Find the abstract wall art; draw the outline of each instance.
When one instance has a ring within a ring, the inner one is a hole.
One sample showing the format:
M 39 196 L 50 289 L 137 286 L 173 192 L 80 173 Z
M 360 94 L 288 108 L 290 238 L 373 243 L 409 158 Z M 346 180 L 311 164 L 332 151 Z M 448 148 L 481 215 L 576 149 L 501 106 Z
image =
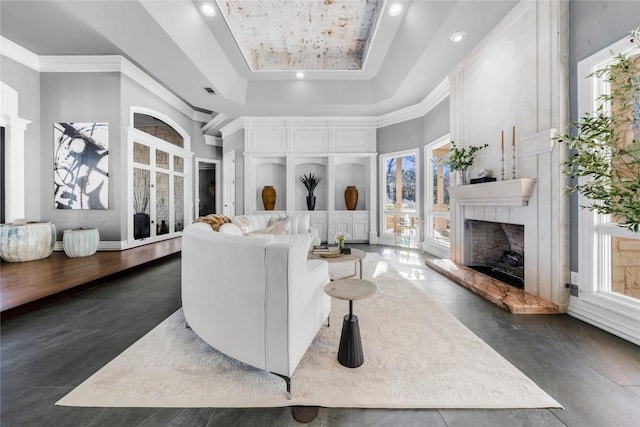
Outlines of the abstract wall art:
M 54 123 L 54 204 L 56 209 L 108 209 L 108 123 Z

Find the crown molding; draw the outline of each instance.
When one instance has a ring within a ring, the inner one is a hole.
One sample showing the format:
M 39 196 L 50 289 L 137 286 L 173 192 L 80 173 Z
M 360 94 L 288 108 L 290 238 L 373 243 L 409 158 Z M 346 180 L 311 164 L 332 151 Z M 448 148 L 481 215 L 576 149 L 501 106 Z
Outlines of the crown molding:
M 450 92 L 449 79 L 445 78 L 419 103 L 379 116 L 377 127 L 380 128 L 403 122 L 420 117 L 425 116 L 428 112 L 434 108 L 447 97 L 448 97 Z
M 0 37 L 0 54 L 16 61 L 27 67 L 39 72 L 62 72 L 66 73 L 77 72 L 83 73 L 100 72 L 119 72 L 127 76 L 194 121 L 207 123 L 212 119 L 210 115 L 194 109 L 163 86 L 134 64 L 122 56 L 118 55 L 44 55 L 40 56 L 21 46 L 3 37 Z
M 218 130 L 225 124 L 229 121 L 233 119 L 232 117 L 228 115 L 223 113 L 218 113 L 214 118 L 209 120 L 201 129 L 203 133 L 205 133 L 210 130 Z
M 221 137 L 214 136 L 205 134 L 204 137 L 204 143 L 207 145 L 222 147 L 223 146 L 222 139 Z
M 0 54 L 24 65 L 36 71 L 40 71 L 40 57 L 31 51 L 9 40 L 4 37 L 0 36 Z
M 245 128 L 245 117 L 239 117 L 221 128 L 220 129 L 221 135 L 223 139 Z
M 220 130 L 223 138 L 227 137 L 241 129 L 254 126 L 265 127 L 365 127 L 380 128 L 403 122 L 424 116 L 450 95 L 449 79 L 445 78 L 419 103 L 376 117 L 309 117 L 305 116 L 287 117 L 277 117 L 263 116 L 249 117 L 243 116 L 224 126 Z M 214 128 L 210 125 L 207 129 Z

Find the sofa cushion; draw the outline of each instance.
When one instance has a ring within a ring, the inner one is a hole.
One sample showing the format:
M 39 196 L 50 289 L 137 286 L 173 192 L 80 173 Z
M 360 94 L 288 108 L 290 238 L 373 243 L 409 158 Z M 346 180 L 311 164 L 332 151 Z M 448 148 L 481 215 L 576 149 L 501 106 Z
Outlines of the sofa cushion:
M 232 218 L 232 223 L 239 227 L 243 234 L 247 233 L 251 231 L 252 231 L 251 223 L 251 219 L 247 216 L 245 215 L 241 215 L 243 216 L 237 216 Z
M 310 214 L 299 214 L 297 215 L 296 215 L 298 219 L 297 233 L 308 233 L 310 228 Z
M 289 221 L 289 232 L 293 234 L 298 232 L 298 215 L 290 215 L 287 217 Z
M 269 224 L 267 228 L 267 232 L 273 234 L 290 234 L 290 228 L 289 217 L 284 218 L 272 218 L 269 222 Z
M 241 236 L 244 234 L 240 228 L 236 225 L 232 223 L 227 223 L 220 226 L 219 231 L 220 233 L 232 235 Z

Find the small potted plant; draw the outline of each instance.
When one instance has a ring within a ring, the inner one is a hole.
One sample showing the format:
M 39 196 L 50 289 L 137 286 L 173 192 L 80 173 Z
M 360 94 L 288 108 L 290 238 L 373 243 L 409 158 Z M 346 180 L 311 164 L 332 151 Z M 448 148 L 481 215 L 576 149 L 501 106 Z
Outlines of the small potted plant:
M 314 191 L 317 186 L 322 179 L 322 177 L 313 173 L 305 174 L 297 178 L 303 183 L 308 192 L 308 195 L 306 199 L 307 205 L 308 210 L 314 210 L 315 206 L 315 200 Z
M 472 145 L 467 148 L 458 148 L 452 140 L 451 145 L 451 149 L 449 155 L 448 163 L 451 171 L 459 171 L 462 185 L 468 185 L 468 168 L 473 165 L 475 153 L 484 148 L 488 147 L 488 143 L 481 146 L 474 146 Z
M 346 239 L 350 239 L 351 237 L 348 233 L 342 232 L 336 232 L 335 237 L 334 235 L 335 241 L 338 244 L 339 252 L 342 253 L 344 252 L 344 243 Z

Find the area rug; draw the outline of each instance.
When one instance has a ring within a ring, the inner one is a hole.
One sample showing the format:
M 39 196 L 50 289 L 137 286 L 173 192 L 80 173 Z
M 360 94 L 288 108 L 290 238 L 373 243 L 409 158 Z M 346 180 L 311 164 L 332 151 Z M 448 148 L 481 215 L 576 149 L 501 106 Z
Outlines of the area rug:
M 379 286 L 378 292 L 368 299 L 354 301 L 354 312 L 359 318 L 365 361 L 361 367 L 352 369 L 341 366 L 336 359 L 343 317 L 348 311 L 348 301 L 332 300 L 331 327 L 323 326 L 292 376 L 292 397 L 287 395 L 284 381 L 276 376 L 243 364 L 220 353 L 207 345 L 185 326 L 182 309 L 175 313 L 59 401 L 57 405 L 99 407 L 278 407 L 296 405 L 310 405 L 328 407 L 389 408 L 536 408 L 561 407 L 555 400 L 452 316 L 438 306 L 376 254 L 368 254 L 364 262 L 364 278 L 372 280 Z M 353 265 L 332 264 L 333 273 L 353 272 Z

